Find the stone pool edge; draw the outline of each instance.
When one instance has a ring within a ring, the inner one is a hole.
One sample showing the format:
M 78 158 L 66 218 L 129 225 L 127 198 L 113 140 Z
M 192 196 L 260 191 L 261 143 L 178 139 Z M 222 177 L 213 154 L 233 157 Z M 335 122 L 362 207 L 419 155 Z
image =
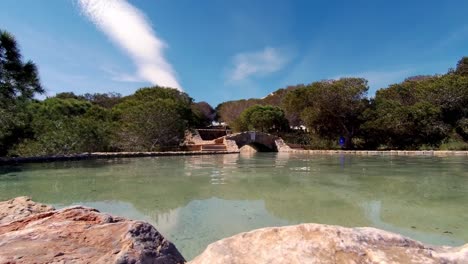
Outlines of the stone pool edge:
M 356 155 L 369 156 L 376 155 L 399 156 L 468 156 L 468 151 L 437 151 L 433 150 L 427 151 L 395 150 L 388 150 L 382 151 L 368 150 L 370 151 L 364 150 L 311 150 L 291 149 L 287 153 L 309 154 L 316 155 Z
M 39 163 L 59 161 L 72 161 L 77 160 L 100 159 L 125 158 L 138 157 L 178 156 L 212 155 L 233 154 L 239 154 L 241 151 L 170 151 L 166 152 L 98 152 L 63 155 L 28 157 L 0 158 L 0 165 L 9 165 L 25 163 Z M 291 150 L 281 151 L 281 153 L 309 154 L 314 155 L 350 155 L 373 156 L 381 155 L 392 156 L 468 156 L 468 151 L 423 151 L 387 150 L 383 151 L 363 150 L 311 150 L 289 149 Z
M 101 159 L 123 158 L 142 157 L 147 157 L 170 156 L 185 156 L 208 155 L 231 154 L 238 154 L 240 151 L 169 151 L 167 152 L 103 152 L 83 153 L 79 154 L 59 155 L 48 156 L 26 157 L 0 158 L 0 165 L 9 165 L 25 163 L 39 163 L 59 161 L 69 161 L 80 160 Z

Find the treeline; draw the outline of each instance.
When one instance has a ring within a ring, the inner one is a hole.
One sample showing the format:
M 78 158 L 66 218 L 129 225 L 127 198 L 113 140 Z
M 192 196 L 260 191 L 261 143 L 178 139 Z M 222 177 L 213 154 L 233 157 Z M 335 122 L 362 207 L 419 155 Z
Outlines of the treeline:
M 140 89 L 133 95 L 122 97 L 117 94 L 89 94 L 82 96 L 78 96 L 72 93 L 62 93 L 42 101 L 32 100 L 24 104 L 23 108 L 13 116 L 23 126 L 14 128 L 22 133 L 11 136 L 4 144 L 6 152 L 1 154 L 13 156 L 30 156 L 87 152 L 112 151 L 158 151 L 176 148 L 184 137 L 184 131 L 190 127 L 204 126 L 212 121 L 204 115 L 198 105 L 187 94 L 171 88 L 150 87 Z
M 183 140 L 185 131 L 192 128 L 209 126 L 213 120 L 225 122 L 236 131 L 256 130 L 278 134 L 290 143 L 300 144 L 310 148 L 385 149 L 468 149 L 468 57 L 462 58 L 454 69 L 443 75 L 410 77 L 403 82 L 378 91 L 373 99 L 367 96 L 368 87 L 367 80 L 360 78 L 345 78 L 338 80 L 327 80 L 304 85 L 290 86 L 272 93 L 264 98 L 224 102 L 218 105 L 215 110 L 206 102 L 195 103 L 189 95 L 172 88 L 156 87 L 141 88 L 132 95 L 124 96 L 113 93 L 76 95 L 72 93 L 61 93 L 43 100 L 35 100 L 35 95 L 44 93 L 35 64 L 22 58 L 14 37 L 5 31 L 0 31 L 0 156 L 32 156 L 107 151 L 158 151 L 178 148 Z
M 2 136 L 0 140 L 2 156 L 28 156 L 51 155 L 90 152 L 113 151 L 159 151 L 177 148 L 184 137 L 184 132 L 191 127 L 203 127 L 211 122 L 211 117 L 204 114 L 206 103 L 195 103 L 187 94 L 171 88 L 150 87 L 139 89 L 135 94 L 124 97 L 117 94 L 90 94 L 79 96 L 72 93 L 62 93 L 41 101 L 30 99 L 15 102 L 18 106 L 14 112 L 9 112 L 9 119 L 10 127 L 1 127 Z
M 224 102 L 216 107 L 218 119 L 232 125 L 235 130 L 260 129 L 258 124 L 266 122 L 257 118 L 262 110 L 257 105 L 274 110 L 276 114 L 271 116 L 269 131 L 283 136 L 288 142 L 300 144 L 313 148 L 380 149 L 468 149 L 468 57 L 464 57 L 458 63 L 455 69 L 450 69 L 447 74 L 430 76 L 417 76 L 408 78 L 402 82 L 377 91 L 374 98 L 369 98 L 367 80 L 360 78 L 344 78 L 337 80 L 326 80 L 305 85 L 290 86 L 279 90 L 262 99 L 254 99 Z M 290 127 L 303 127 L 305 130 L 291 130 Z M 285 117 L 289 125 L 286 125 L 281 116 Z
M 5 31 L 0 31 L 0 156 L 26 156 L 49 155 L 103 151 L 157 151 L 175 147 L 183 140 L 186 129 L 210 124 L 214 116 L 214 111 L 206 102 L 196 103 L 187 94 L 171 88 L 153 87 L 139 89 L 135 94 L 123 97 L 113 93 L 76 95 L 72 93 L 62 93 L 41 101 L 34 99 L 34 95 L 44 93 L 35 64 L 30 61 L 24 63 L 14 37 Z

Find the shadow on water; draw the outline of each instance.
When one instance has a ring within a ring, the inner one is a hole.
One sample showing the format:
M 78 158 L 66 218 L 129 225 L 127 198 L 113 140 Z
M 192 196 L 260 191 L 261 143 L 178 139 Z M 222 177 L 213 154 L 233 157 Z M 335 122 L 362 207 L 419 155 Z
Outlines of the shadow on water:
M 17 173 L 23 171 L 23 169 L 21 166 L 17 165 L 6 165 L 4 166 L 0 166 L 0 178 L 1 180 L 2 176 L 8 176 L 13 177 L 17 175 Z
M 60 161 L 37 163 L 28 163 L 12 165 L 0 165 L 0 177 L 5 174 L 9 174 L 31 170 L 37 171 L 44 170 L 64 169 L 83 168 L 94 168 L 106 166 L 112 166 L 116 164 L 125 164 L 130 162 L 130 158 L 115 158 L 111 159 L 94 159 L 86 160 L 64 161 Z

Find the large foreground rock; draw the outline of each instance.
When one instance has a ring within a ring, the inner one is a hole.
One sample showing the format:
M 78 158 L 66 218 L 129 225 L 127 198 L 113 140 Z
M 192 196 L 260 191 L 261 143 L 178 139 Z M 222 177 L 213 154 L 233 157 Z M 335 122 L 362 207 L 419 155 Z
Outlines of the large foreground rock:
M 33 202 L 27 197 L 19 197 L 6 202 L 0 202 L 0 264 L 7 263 L 159 263 L 167 264 L 184 263 L 184 259 L 172 243 L 168 241 L 152 226 L 146 222 L 128 220 L 101 213 L 94 209 L 80 206 L 57 210 L 49 206 Z M 360 263 L 468 263 L 468 244 L 457 248 L 429 246 L 402 236 L 373 228 L 348 228 L 315 224 L 301 224 L 303 225 L 260 229 L 226 238 L 212 244 L 199 256 L 193 260 L 191 264 L 210 263 Z
M 32 214 L 50 211 L 54 210 L 54 208 L 50 206 L 43 204 L 37 203 L 33 201 L 28 197 L 22 196 L 24 197 L 19 197 L 6 201 L 0 202 L 0 224 L 6 223 L 26 217 Z
M 166 240 L 154 227 L 147 223 L 139 221 L 133 221 L 101 213 L 95 209 L 83 207 L 73 207 L 55 211 L 45 205 L 22 203 L 26 200 L 22 198 L 16 202 L 11 200 L 7 202 L 12 209 L 25 217 L 4 216 L 3 210 L 0 226 L 0 263 L 134 263 L 185 263 L 184 259 L 172 243 Z M 20 204 L 26 205 L 29 209 L 20 210 Z M 8 223 L 5 219 L 14 219 Z M 33 209 L 37 209 L 37 214 Z
M 195 264 L 204 263 L 230 263 L 234 264 L 253 263 L 391 263 L 468 263 L 468 244 L 463 247 L 457 248 L 441 247 L 435 248 L 396 234 L 372 228 L 348 228 L 315 224 L 301 224 L 303 225 L 273 228 L 265 228 L 239 234 L 229 238 L 223 239 L 208 246 L 206 250 L 189 263 Z

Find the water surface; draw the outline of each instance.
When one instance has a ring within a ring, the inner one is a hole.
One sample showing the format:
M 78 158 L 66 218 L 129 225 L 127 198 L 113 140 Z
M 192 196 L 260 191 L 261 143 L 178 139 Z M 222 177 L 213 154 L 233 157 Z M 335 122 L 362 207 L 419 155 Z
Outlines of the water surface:
M 426 157 L 364 156 L 338 155 L 330 156 L 271 153 L 260 153 L 252 155 L 232 154 L 227 155 L 138 158 L 80 161 L 0 167 L 0 201 L 23 195 L 31 196 L 35 201 L 46 203 L 59 208 L 77 204 L 94 207 L 104 212 L 150 222 L 165 236 L 173 242 L 188 260 L 202 251 L 209 243 L 231 235 L 261 227 L 286 225 L 309 222 L 347 226 L 371 226 L 403 234 L 430 244 L 443 245 L 460 245 L 468 242 L 468 159 L 464 157 Z

